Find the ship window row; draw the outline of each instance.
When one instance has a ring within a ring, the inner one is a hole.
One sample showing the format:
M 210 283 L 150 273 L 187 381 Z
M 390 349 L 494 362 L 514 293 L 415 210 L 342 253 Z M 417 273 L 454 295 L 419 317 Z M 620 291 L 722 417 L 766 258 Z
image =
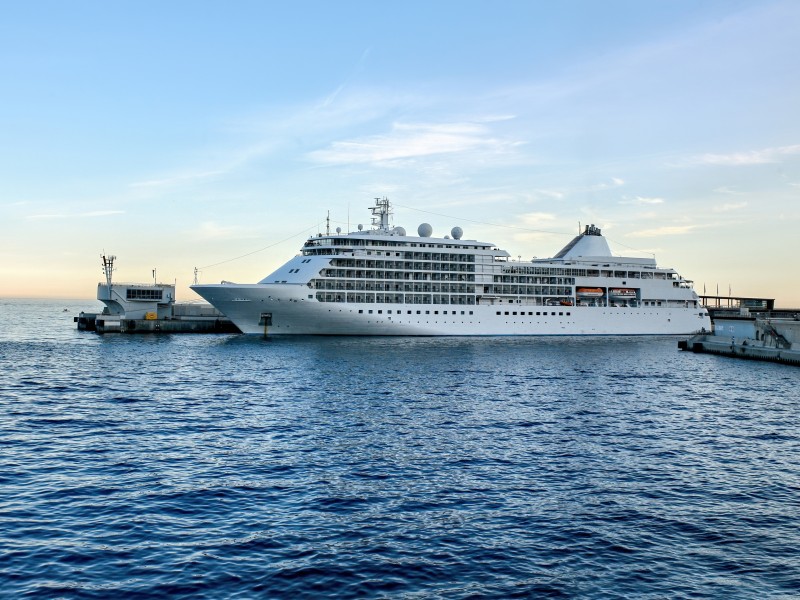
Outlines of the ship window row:
M 591 277 L 599 277 L 625 279 L 657 279 L 662 280 L 673 279 L 675 273 L 661 272 L 655 272 L 612 270 L 590 270 L 586 270 L 586 276 Z
M 495 296 L 491 297 L 485 297 L 477 296 L 479 304 L 494 304 L 495 300 L 499 304 L 507 303 L 510 304 L 522 304 L 528 306 L 573 306 L 575 301 L 569 296 L 519 296 L 500 298 Z
M 528 311 L 527 316 L 556 316 L 571 316 L 571 312 L 555 311 Z M 526 316 L 526 313 L 525 311 L 497 311 L 495 315 L 502 316 L 500 315 L 511 316 Z
M 455 272 L 475 272 L 475 266 L 471 264 L 441 263 L 427 263 L 423 262 L 413 263 L 395 263 L 379 262 L 365 265 L 353 265 L 331 264 L 330 267 L 335 268 L 347 268 L 351 272 L 365 273 L 374 272 L 374 270 L 402 270 L 407 272 L 416 271 L 432 271 Z M 351 275 L 354 276 L 367 276 L 365 275 Z
M 163 296 L 163 290 L 159 289 L 126 288 L 126 299 L 131 300 L 162 300 Z
M 314 238 L 310 239 L 304 244 L 304 248 L 315 248 L 327 246 L 360 247 L 387 248 L 405 247 L 447 249 L 470 249 L 475 250 L 482 249 L 483 246 L 449 243 L 430 243 L 416 242 L 381 240 L 370 239 L 361 237 L 344 237 L 342 238 Z
M 451 310 L 448 314 L 455 315 L 464 315 L 468 312 L 468 315 L 473 315 L 473 311 L 465 311 L 463 310 L 459 311 Z M 423 311 L 419 310 L 413 311 L 408 309 L 405 314 L 410 315 L 415 313 L 418 315 L 423 314 Z M 372 314 L 375 312 L 378 314 L 383 314 L 383 310 L 379 309 L 375 311 L 372 309 L 367 309 L 367 314 Z M 431 314 L 440 315 L 438 310 L 433 311 L 433 313 L 429 310 L 425 310 L 424 314 L 429 315 Z M 403 310 L 396 310 L 394 314 L 403 315 Z M 389 315 L 393 314 L 391 308 L 385 312 Z M 448 315 L 447 309 L 441 312 L 444 315 Z M 359 314 L 363 314 L 365 309 L 359 309 Z
M 448 293 L 474 293 L 475 289 L 474 285 L 462 283 L 432 283 L 428 282 L 406 283 L 382 282 L 359 282 L 340 280 L 314 280 L 314 289 L 325 290 L 382 291 Z
M 572 288 L 568 287 L 550 286 L 525 286 L 503 285 L 496 285 L 492 286 L 484 286 L 484 294 L 512 295 L 533 295 L 537 296 L 546 295 L 565 295 L 572 296 Z
M 518 283 L 530 285 L 542 284 L 549 285 L 574 285 L 575 281 L 574 278 L 566 277 L 541 277 L 496 275 L 492 278 L 495 283 L 502 283 L 506 284 L 511 283 Z
M 416 260 L 416 264 L 423 264 L 419 261 L 435 261 L 436 264 L 443 263 L 471 263 L 475 262 L 475 255 L 440 254 L 404 253 L 405 256 L 398 258 L 387 257 L 383 260 L 358 258 L 336 258 L 331 260 L 331 267 L 358 267 L 362 268 L 383 267 L 384 265 L 390 268 L 411 268 Z
M 419 281 L 427 280 L 438 281 L 475 281 L 475 275 L 470 273 L 450 272 L 439 272 L 439 273 L 396 271 L 351 271 L 339 269 L 324 269 L 320 271 L 320 276 L 327 278 L 334 278 L 334 277 L 359 280 L 403 280 L 408 281 L 412 280 Z
M 547 275 L 581 277 L 600 277 L 630 279 L 660 279 L 662 280 L 673 279 L 678 275 L 672 272 L 656 271 L 639 271 L 604 269 L 582 269 L 558 267 L 528 267 L 515 265 L 511 266 L 503 267 L 503 273 L 530 275 Z
M 503 274 L 542 275 L 550 275 L 562 277 L 566 276 L 577 277 L 583 277 L 592 272 L 585 269 L 581 269 L 558 267 L 531 267 L 515 265 L 502 268 Z
M 316 292 L 316 299 L 321 302 L 356 303 L 370 303 L 440 305 L 475 305 L 475 297 L 468 295 L 416 294 L 369 293 L 349 292 L 326 292 Z

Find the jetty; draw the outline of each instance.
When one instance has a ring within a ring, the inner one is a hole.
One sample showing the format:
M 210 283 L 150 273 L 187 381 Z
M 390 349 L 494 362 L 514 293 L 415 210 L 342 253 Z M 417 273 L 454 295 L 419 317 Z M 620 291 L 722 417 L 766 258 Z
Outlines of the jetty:
M 705 297 L 704 300 L 713 300 L 706 305 L 712 318 L 712 331 L 702 331 L 688 339 L 679 341 L 678 345 L 680 349 L 697 353 L 706 353 L 745 359 L 769 361 L 785 364 L 800 366 L 800 309 L 774 309 L 774 299 L 737 298 L 719 297 Z
M 111 281 L 116 257 L 103 255 L 102 260 L 105 282 L 98 283 L 97 298 L 106 305 L 101 313 L 82 312 L 73 319 L 79 331 L 94 331 L 101 334 L 110 333 L 241 333 L 239 329 L 222 313 L 209 304 L 200 302 L 176 303 L 175 284 L 155 283 L 150 284 L 136 283 L 118 283 Z

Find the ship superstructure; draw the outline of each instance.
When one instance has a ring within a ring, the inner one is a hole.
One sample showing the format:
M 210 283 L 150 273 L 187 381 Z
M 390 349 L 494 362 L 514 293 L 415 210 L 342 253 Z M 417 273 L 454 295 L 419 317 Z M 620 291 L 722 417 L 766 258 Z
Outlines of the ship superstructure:
M 225 314 L 245 333 L 362 335 L 585 335 L 686 334 L 710 328 L 710 319 L 689 282 L 672 269 L 658 267 L 654 258 L 614 257 L 600 229 L 591 224 L 551 259 L 512 260 L 510 254 L 490 243 L 462 239 L 462 229 L 455 226 L 447 237 L 433 237 L 430 224 L 420 224 L 416 237 L 391 224 L 391 206 L 387 198 L 377 198 L 372 210 L 372 229 L 321 234 L 308 238 L 299 255 L 256 284 L 195 285 L 191 288 Z

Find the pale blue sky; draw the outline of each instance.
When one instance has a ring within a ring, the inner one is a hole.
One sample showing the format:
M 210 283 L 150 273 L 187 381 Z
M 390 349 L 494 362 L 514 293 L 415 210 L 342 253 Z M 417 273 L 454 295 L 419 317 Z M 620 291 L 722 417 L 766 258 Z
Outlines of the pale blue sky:
M 0 30 L 0 296 L 94 297 L 101 251 L 118 255 L 118 280 L 147 281 L 154 266 L 164 281 L 179 280 L 179 299 L 188 299 L 193 267 L 202 267 L 202 281 L 256 281 L 293 255 L 330 210 L 335 225 L 367 223 L 371 197 L 386 195 L 396 203 L 395 222 L 411 231 L 426 220 L 440 236 L 459 224 L 467 237 L 490 241 L 523 258 L 553 255 L 576 231 L 578 222 L 599 224 L 620 254 L 628 247 L 655 253 L 660 263 L 679 269 L 702 289 L 777 297 L 779 305 L 800 307 L 797 270 L 800 180 L 800 5 L 799 1 L 641 2 L 227 2 L 34 2 L 6 4 Z M 236 261 L 210 266 L 296 236 L 286 242 Z

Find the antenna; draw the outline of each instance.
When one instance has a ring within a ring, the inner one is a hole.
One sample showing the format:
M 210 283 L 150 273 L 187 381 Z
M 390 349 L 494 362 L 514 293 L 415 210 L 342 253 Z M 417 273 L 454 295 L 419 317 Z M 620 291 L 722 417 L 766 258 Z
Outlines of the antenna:
M 193 285 L 198 285 L 198 268 L 196 267 L 194 267 L 194 274 Z
M 326 235 L 330 235 L 330 212 L 328 209 L 327 213 L 326 222 Z
M 103 267 L 103 270 L 108 288 L 110 289 L 112 284 L 112 276 L 114 268 L 113 265 L 116 258 L 115 256 L 108 256 L 104 255 L 101 255 Z

